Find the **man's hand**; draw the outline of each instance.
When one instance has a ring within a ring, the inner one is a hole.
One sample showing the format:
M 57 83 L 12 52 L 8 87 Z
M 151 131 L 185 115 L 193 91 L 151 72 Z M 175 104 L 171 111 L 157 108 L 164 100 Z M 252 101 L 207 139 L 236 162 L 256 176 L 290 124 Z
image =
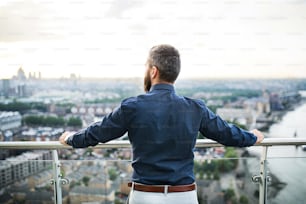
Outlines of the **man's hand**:
M 254 129 L 250 131 L 250 132 L 254 134 L 257 138 L 256 144 L 258 144 L 262 142 L 264 138 L 264 134 L 263 136 L 262 132 L 258 131 L 260 130 Z
M 59 138 L 59 142 L 64 145 L 67 145 L 67 139 L 75 133 L 71 132 L 67 132 L 67 131 L 63 133 Z

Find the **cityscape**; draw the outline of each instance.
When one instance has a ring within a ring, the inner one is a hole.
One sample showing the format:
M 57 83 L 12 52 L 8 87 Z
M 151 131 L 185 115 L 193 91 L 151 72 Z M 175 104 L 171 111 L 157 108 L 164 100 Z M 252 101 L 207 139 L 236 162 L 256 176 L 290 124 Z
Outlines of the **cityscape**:
M 110 114 L 124 99 L 144 93 L 144 75 L 150 47 L 164 43 L 172 45 L 179 51 L 182 68 L 178 79 L 174 85 L 177 95 L 203 100 L 208 108 L 228 122 L 247 130 L 258 129 L 266 136 L 261 144 L 246 148 L 232 148 L 213 143 L 200 133 L 194 151 L 194 169 L 199 204 L 259 204 L 305 203 L 306 135 L 305 117 L 306 113 L 306 1 L 277 1 L 273 0 L 257 1 L 235 1 L 231 0 L 209 1 L 196 0 L 188 1 L 157 0 L 153 1 L 86 0 L 32 0 L 22 1 L 0 0 L 0 204 L 49 204 L 53 203 L 74 204 L 125 204 L 131 189 L 126 184 L 131 181 L 133 154 L 128 142 L 128 133 L 117 140 L 109 143 L 82 149 L 75 149 L 62 145 L 57 141 L 63 132 L 80 130 Z M 19 144 L 13 148 L 8 146 Z
M 83 78 L 72 73 L 70 77 L 64 78 L 45 79 L 40 72 L 28 73 L 20 66 L 16 71 L 16 75 L 8 79 L 0 79 L 0 141 L 57 141 L 60 135 L 66 130 L 76 131 L 96 121 L 101 119 L 119 105 L 122 99 L 143 93 L 142 80 L 137 78 L 127 79 L 93 79 Z M 222 80 L 204 79 L 181 79 L 175 85 L 177 93 L 185 96 L 204 100 L 209 108 L 224 119 L 246 129 L 258 128 L 266 133 L 272 124 L 278 123 L 287 112 L 291 111 L 305 103 L 306 80 L 302 79 L 226 79 Z M 131 149 L 88 149 L 60 150 L 59 155 L 62 162 L 62 173 L 69 181 L 69 185 L 63 186 L 63 203 L 125 203 L 130 189 L 125 185 L 130 181 L 132 170 L 130 163 L 132 156 Z M 242 149 L 224 147 L 195 149 L 195 164 L 194 169 L 197 179 L 199 203 L 258 203 L 258 187 L 254 184 L 248 185 L 251 174 L 250 161 L 260 159 L 246 148 Z M 50 150 L 10 150 L 0 149 L 0 203 L 53 203 L 53 191 L 50 182 L 52 175 L 52 155 Z M 272 172 L 273 181 L 269 195 L 275 198 L 286 185 Z M 296 137 L 297 132 L 295 131 L 287 137 Z M 127 134 L 118 140 L 128 140 Z M 205 138 L 200 133 L 198 138 Z

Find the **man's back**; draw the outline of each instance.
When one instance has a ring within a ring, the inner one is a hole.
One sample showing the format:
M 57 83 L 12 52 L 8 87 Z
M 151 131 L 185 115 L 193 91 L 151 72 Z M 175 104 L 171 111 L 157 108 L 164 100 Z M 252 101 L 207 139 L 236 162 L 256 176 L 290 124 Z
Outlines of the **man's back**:
M 134 181 L 146 184 L 156 184 L 179 185 L 194 183 L 193 168 L 193 151 L 200 126 L 201 118 L 201 110 L 198 104 L 193 100 L 184 97 L 180 97 L 175 94 L 173 86 L 165 84 L 158 84 L 147 94 L 125 100 L 122 104 L 122 108 L 127 122 L 127 127 L 130 141 L 133 147 L 133 155 Z

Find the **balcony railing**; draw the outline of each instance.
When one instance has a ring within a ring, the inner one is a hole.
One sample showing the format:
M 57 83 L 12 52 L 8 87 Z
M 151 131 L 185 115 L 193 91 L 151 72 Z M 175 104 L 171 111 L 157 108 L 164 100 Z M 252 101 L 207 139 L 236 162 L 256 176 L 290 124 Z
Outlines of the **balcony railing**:
M 268 160 L 272 160 L 276 158 L 283 161 L 289 158 L 281 156 L 279 157 L 268 157 L 268 149 L 270 148 L 282 146 L 291 146 L 297 148 L 306 144 L 306 138 L 266 138 L 261 144 L 255 145 L 262 149 L 260 155 L 260 161 L 253 162 L 255 158 L 248 158 L 243 160 L 244 164 L 248 159 L 252 164 L 256 163 L 256 170 L 253 169 L 254 175 L 250 176 L 247 180 L 252 181 L 258 184 L 258 199 L 260 204 L 270 203 L 268 195 L 268 185 L 272 177 L 269 171 L 269 164 Z M 52 160 L 48 161 L 50 169 L 52 164 L 52 168 L 52 177 L 50 180 L 51 185 L 53 185 L 54 197 L 54 203 L 59 204 L 68 202 L 63 200 L 63 193 L 64 185 L 68 184 L 71 178 L 66 179 L 66 175 L 63 175 L 63 167 L 69 162 L 65 160 L 59 160 L 59 151 L 66 149 L 72 149 L 72 147 L 63 145 L 56 141 L 42 142 L 37 142 L 25 141 L 23 142 L 0 142 L 0 149 L 45 150 L 52 150 Z M 91 149 L 110 149 L 131 148 L 129 141 L 112 141 L 105 144 L 99 144 Z M 222 145 L 211 140 L 203 139 L 198 139 L 195 147 L 198 149 L 214 147 L 221 147 Z M 102 179 L 106 184 L 100 188 L 105 190 L 104 197 L 105 202 L 110 195 L 108 187 L 109 185 L 106 177 Z M 29 165 L 29 169 L 33 168 L 34 169 L 46 164 L 41 164 Z M 294 156 L 295 158 L 305 160 L 305 156 L 299 156 Z M 296 200 L 303 200 L 304 194 Z M 0 166 L 0 173 L 5 174 L 4 169 L 3 171 Z M 83 176 L 83 181 L 84 183 L 88 182 Z M 105 161 L 102 166 L 108 166 L 104 163 L 112 161 Z M 203 176 L 201 177 L 204 181 L 207 175 Z M 120 177 L 120 179 L 124 179 L 124 177 Z M 209 160 L 214 160 L 211 157 Z M 48 170 L 48 165 L 45 166 Z M 239 186 L 242 185 L 240 181 Z M 204 158 L 205 161 L 208 158 Z M 234 159 L 238 160 L 240 159 L 236 158 Z M 69 171 L 73 171 L 71 168 Z M 1 179 L 0 182 L 4 182 Z M 0 190 L 0 196 L 1 194 L 1 188 Z

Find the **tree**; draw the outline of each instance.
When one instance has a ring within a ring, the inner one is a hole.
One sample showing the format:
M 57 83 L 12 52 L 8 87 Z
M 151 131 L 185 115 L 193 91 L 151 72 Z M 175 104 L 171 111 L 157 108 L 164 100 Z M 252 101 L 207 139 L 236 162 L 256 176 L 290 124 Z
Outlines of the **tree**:
M 233 189 L 232 188 L 228 188 L 225 192 L 224 196 L 225 200 L 228 200 L 232 198 L 233 197 L 235 197 L 235 193 Z
M 63 117 L 49 116 L 41 116 L 31 115 L 23 118 L 23 123 L 27 125 L 40 126 L 49 126 L 53 127 L 58 126 L 65 126 L 66 122 Z
M 110 168 L 108 171 L 109 179 L 113 181 L 116 180 L 116 179 L 118 175 L 118 174 L 114 168 Z
M 39 102 L 35 102 L 29 103 L 17 102 L 19 101 L 15 100 L 13 102 L 6 104 L 0 103 L 0 111 L 17 111 L 23 113 L 30 110 L 40 110 L 38 111 L 46 112 L 47 110 L 47 105 L 43 103 Z
M 83 182 L 85 186 L 89 186 L 88 185 L 90 178 L 86 176 L 85 175 L 82 179 Z
M 16 111 L 23 112 L 30 109 L 31 108 L 29 104 L 25 103 L 23 103 L 19 102 L 15 100 L 11 103 L 5 104 L 1 103 L 0 106 L 0 111 Z
M 249 203 L 248 198 L 244 195 L 240 196 L 240 199 L 239 200 L 240 204 L 248 204 Z
M 237 200 L 234 190 L 232 188 L 229 188 L 225 191 L 224 195 L 224 199 L 226 202 L 229 201 L 233 204 L 238 203 Z
M 213 173 L 213 179 L 216 180 L 220 180 L 219 170 L 216 168 Z
M 82 120 L 78 117 L 70 117 L 67 122 L 67 126 L 77 127 L 81 127 L 82 125 Z
M 65 125 L 65 121 L 62 117 L 48 116 L 46 117 L 45 117 L 43 121 L 46 124 L 44 125 L 51 126 L 63 126 Z
M 237 153 L 233 147 L 227 147 L 225 152 L 224 159 L 223 159 L 218 162 L 220 172 L 227 172 L 233 170 L 237 167 L 238 163 L 237 157 L 238 159 L 238 155 Z
M 42 116 L 28 116 L 24 118 L 23 117 L 23 122 L 27 125 L 41 125 L 43 123 L 44 117 Z

